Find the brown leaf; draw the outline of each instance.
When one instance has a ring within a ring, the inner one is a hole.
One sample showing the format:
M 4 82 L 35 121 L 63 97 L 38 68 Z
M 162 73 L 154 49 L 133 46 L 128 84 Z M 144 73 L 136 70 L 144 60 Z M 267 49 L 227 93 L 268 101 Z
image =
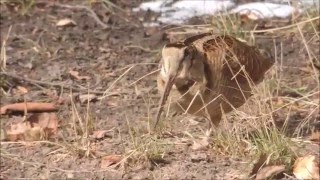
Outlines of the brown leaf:
M 195 140 L 192 146 L 192 149 L 195 150 L 203 150 L 207 148 L 208 148 L 209 144 L 208 138 L 206 137 L 205 137 L 200 140 L 195 141 L 197 140 Z
M 209 139 L 210 135 L 212 132 L 211 128 L 209 131 L 208 129 L 205 133 L 205 136 L 202 137 L 201 140 L 194 140 L 194 142 L 192 146 L 192 149 L 195 150 L 204 150 L 208 148 L 209 144 Z
M 82 104 L 85 103 L 93 101 L 97 99 L 97 96 L 94 94 L 82 94 L 84 95 L 79 95 L 79 99 Z
M 30 124 L 30 122 L 22 122 L 11 126 L 8 130 L 4 132 L 4 135 L 3 140 L 14 141 L 22 140 L 25 141 L 30 141 L 41 140 L 43 136 L 44 133 L 42 128 L 40 127 L 32 127 Z
M 272 166 L 266 166 L 259 170 L 256 176 L 256 179 L 265 179 L 270 177 L 275 176 L 281 173 L 285 170 L 285 165 L 274 165 Z
M 259 19 L 259 18 L 256 13 L 254 13 L 250 11 L 247 12 L 240 15 L 242 21 L 243 20 L 244 20 L 246 24 L 249 20 L 251 20 L 255 21 Z
M 294 174 L 296 178 L 301 179 L 320 179 L 319 172 L 319 162 L 315 162 L 317 161 L 317 158 L 313 155 L 308 155 L 306 156 L 300 157 L 295 161 L 293 170 L 293 174 Z
M 67 18 L 66 18 L 59 20 L 56 24 L 56 26 L 60 27 L 69 26 L 76 26 L 76 22 L 74 20 Z
M 96 130 L 98 131 L 93 131 L 92 135 L 89 137 L 96 139 L 101 139 L 107 136 L 107 133 L 111 131 L 112 130 Z
M 7 132 L 2 128 L 0 128 L 0 141 L 2 141 L 6 140 L 7 136 Z
M 119 106 L 118 102 L 112 101 L 107 101 L 106 104 L 107 106 L 114 107 L 118 107 Z
M 121 161 L 122 158 L 121 155 L 110 155 L 102 157 L 101 162 L 101 168 L 106 168 L 117 163 Z
M 20 94 L 27 94 L 28 93 L 28 89 L 24 87 L 20 86 L 18 86 L 16 87 Z
M 80 76 L 78 71 L 71 70 L 70 69 L 69 74 L 78 80 L 87 80 L 92 79 L 88 76 Z
M 11 112 L 24 112 L 26 108 L 27 110 L 27 112 L 49 112 L 58 110 L 54 103 L 40 103 L 32 102 L 28 102 L 26 103 L 18 103 L 6 105 L 0 108 L 0 113 L 1 115 L 13 113 Z
M 42 113 L 38 114 L 33 114 L 26 120 L 29 121 L 32 127 L 39 127 L 42 129 L 45 134 L 47 138 L 51 138 L 57 135 L 58 127 L 58 122 L 59 122 L 56 114 L 54 113 Z
M 25 139 L 25 132 L 29 129 L 31 129 L 30 123 L 28 122 L 23 122 L 21 123 L 20 123 L 12 125 L 11 126 L 7 131 L 6 129 L 6 135 L 5 139 L 10 141 L 14 141 L 23 140 Z
M 32 141 L 41 140 L 43 138 L 44 132 L 42 128 L 40 127 L 32 127 L 28 129 L 27 128 L 24 134 L 24 138 L 25 138 L 24 140 L 28 141 Z

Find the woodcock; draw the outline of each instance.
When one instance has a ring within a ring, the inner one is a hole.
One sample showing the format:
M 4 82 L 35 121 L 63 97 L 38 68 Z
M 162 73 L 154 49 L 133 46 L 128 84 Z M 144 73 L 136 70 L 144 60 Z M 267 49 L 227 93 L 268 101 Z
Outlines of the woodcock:
M 173 104 L 169 106 L 176 110 L 208 118 L 214 125 L 218 125 L 221 119 L 223 112 L 227 113 L 243 105 L 252 94 L 252 87 L 262 81 L 265 73 L 274 63 L 273 59 L 263 55 L 259 50 L 242 42 L 231 36 L 223 35 L 216 35 L 208 33 L 193 36 L 182 41 L 165 45 L 162 51 L 162 58 L 161 71 L 158 77 L 158 88 L 162 95 L 158 109 L 155 126 L 157 125 L 165 104 L 168 97 Z

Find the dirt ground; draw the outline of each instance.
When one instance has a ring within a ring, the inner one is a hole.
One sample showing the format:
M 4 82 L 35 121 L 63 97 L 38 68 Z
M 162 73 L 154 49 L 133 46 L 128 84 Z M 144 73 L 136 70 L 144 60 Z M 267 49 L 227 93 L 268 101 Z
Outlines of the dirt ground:
M 86 9 L 55 6 L 51 3 L 40 3 L 23 15 L 1 5 L 1 44 L 11 29 L 6 45 L 6 72 L 9 76 L 0 76 L 10 83 L 0 84 L 7 93 L 12 87 L 22 86 L 28 89 L 28 94 L 24 96 L 11 93 L 1 95 L 1 105 L 24 101 L 41 102 L 54 102 L 58 96 L 65 97 L 72 96 L 74 104 L 66 103 L 60 105 L 58 115 L 59 121 L 59 133 L 55 139 L 32 142 L 1 142 L 1 153 L 6 155 L 1 156 L 0 173 L 1 179 L 23 178 L 46 179 L 71 178 L 88 179 L 218 179 L 242 179 L 248 177 L 254 163 L 249 155 L 240 157 L 218 153 L 209 149 L 198 151 L 192 150 L 192 138 L 184 132 L 189 132 L 194 137 L 202 137 L 207 122 L 200 121 L 197 125 L 192 125 L 188 116 L 177 116 L 165 119 L 166 132 L 160 137 L 149 132 L 159 97 L 156 86 L 156 72 L 148 76 L 143 76 L 159 69 L 160 49 L 170 38 L 164 32 L 170 26 L 145 28 L 142 24 L 152 13 L 148 12 L 132 12 L 132 8 L 138 6 L 140 1 L 114 1 L 122 10 L 115 8 L 111 10 L 99 5 L 93 5 L 92 9 L 109 28 L 102 28 Z M 316 105 L 319 101 L 319 94 L 317 78 L 310 63 L 308 54 L 300 35 L 297 34 L 281 40 L 283 54 L 278 53 L 277 64 L 282 67 L 275 67 L 268 77 L 274 76 L 274 72 L 287 87 L 275 87 L 274 97 L 283 96 L 290 98 L 300 98 L 304 92 L 309 92 L 308 100 Z M 291 137 L 297 126 L 303 126 L 299 136 L 306 137 L 313 131 L 320 128 L 318 109 L 303 106 L 299 101 L 289 109 L 280 109 L 274 113 L 274 119 L 280 126 L 289 118 L 287 135 Z M 75 125 L 80 124 L 74 120 L 80 119 L 91 121 L 88 126 L 91 131 L 108 130 L 107 135 L 100 139 L 85 139 L 74 131 Z M 125 161 L 115 167 L 101 168 L 101 157 L 114 154 L 125 156 Z M 319 57 L 319 39 L 315 40 L 313 35 L 302 32 L 313 55 Z M 21 120 L 21 115 L 1 116 L 1 127 L 7 127 Z M 79 96 L 90 93 L 102 98 L 88 104 L 80 102 Z M 56 22 L 64 18 L 69 18 L 75 21 L 77 25 L 57 27 Z M 82 76 L 90 76 L 88 80 L 79 80 L 70 75 L 70 70 L 77 71 Z M 273 42 L 257 39 L 258 45 L 273 46 Z M 319 147 L 315 144 L 309 145 L 310 151 L 317 152 Z M 70 5 L 75 5 L 79 1 L 63 1 Z M 22 78 L 37 80 L 36 82 L 26 81 Z M 156 156 L 162 156 L 158 161 Z

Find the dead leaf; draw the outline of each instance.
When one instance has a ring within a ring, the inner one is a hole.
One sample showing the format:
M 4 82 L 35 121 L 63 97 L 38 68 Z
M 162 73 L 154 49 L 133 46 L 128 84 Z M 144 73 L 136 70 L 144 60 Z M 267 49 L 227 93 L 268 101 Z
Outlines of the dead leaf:
M 250 12 L 246 14 L 247 18 L 254 21 L 258 20 L 259 18 L 257 14 L 252 12 Z
M 13 141 L 17 141 L 21 140 L 26 141 L 32 141 L 41 140 L 44 134 L 43 129 L 40 128 L 42 127 L 31 127 L 30 122 L 22 122 L 11 126 L 6 132 L 4 129 L 4 135 L 3 140 Z
M 195 150 L 204 150 L 208 148 L 209 144 L 209 138 L 212 132 L 212 129 L 211 129 L 209 131 L 208 129 L 205 133 L 205 136 L 202 137 L 201 140 L 194 140 L 194 142 L 192 146 L 192 149 Z
M 68 18 L 64 18 L 64 19 L 59 20 L 56 24 L 57 27 L 72 26 L 76 26 L 76 22 L 73 20 Z
M 24 87 L 20 86 L 18 86 L 16 87 L 20 94 L 27 94 L 28 93 L 28 89 Z
M 71 70 L 70 69 L 69 74 L 78 80 L 87 80 L 92 79 L 88 76 L 80 76 L 78 71 Z
M 106 137 L 108 132 L 112 131 L 112 129 L 110 130 L 101 130 L 93 131 L 92 135 L 89 136 L 92 138 L 97 139 L 101 139 L 105 137 Z
M 0 115 L 9 114 L 13 112 L 24 112 L 26 108 L 27 110 L 27 112 L 49 112 L 58 110 L 55 104 L 51 103 L 42 103 L 33 102 L 29 102 L 25 103 L 18 103 L 6 105 L 0 108 Z
M 195 139 L 193 144 L 192 146 L 192 149 L 195 150 L 203 150 L 208 148 L 209 144 L 208 137 L 206 137 L 202 138 L 203 139 L 196 141 Z
M 44 132 L 42 128 L 38 126 L 39 127 L 32 127 L 28 129 L 26 129 L 26 131 L 24 133 L 24 140 L 28 141 L 32 141 L 41 140 L 44 136 Z
M 276 98 L 273 98 L 275 108 L 276 107 L 280 107 L 284 105 L 285 103 L 282 98 L 278 97 L 274 97 Z
M 114 107 L 118 107 L 119 106 L 118 102 L 112 101 L 107 101 L 106 104 L 107 106 Z
M 85 103 L 90 102 L 96 100 L 97 100 L 97 96 L 94 94 L 82 94 L 84 95 L 79 95 L 79 99 L 82 104 Z
M 58 127 L 58 122 L 59 122 L 56 114 L 54 113 L 41 113 L 37 114 L 33 114 L 26 120 L 30 122 L 32 128 L 33 127 L 40 127 L 43 131 L 44 132 L 46 137 L 49 138 L 51 138 L 57 135 Z
M 105 156 L 101 158 L 101 168 L 108 168 L 108 167 L 117 163 L 121 161 L 122 158 L 121 155 L 107 155 L 109 156 Z
M 10 141 L 14 141 L 23 140 L 25 139 L 25 135 L 24 135 L 27 130 L 31 128 L 30 123 L 28 122 L 23 122 L 21 123 L 15 124 L 11 126 L 7 131 L 6 129 L 6 135 L 5 139 Z
M 6 140 L 7 136 L 7 132 L 2 128 L 0 130 L 0 141 L 2 141 Z
M 293 170 L 293 174 L 294 174 L 296 178 L 301 179 L 320 179 L 319 172 L 319 166 L 317 158 L 313 155 L 308 155 L 306 156 L 300 157 L 295 161 Z
M 30 116 L 27 120 L 28 121 L 18 123 L 13 125 L 8 129 L 3 132 L 2 132 L 4 135 L 3 140 L 16 141 L 20 140 L 31 141 L 40 140 L 45 137 L 48 138 L 52 138 L 57 135 L 58 126 L 58 122 L 57 117 L 55 113 L 42 113 L 38 114 L 34 114 Z
M 275 176 L 281 173 L 285 170 L 285 165 L 275 165 L 271 166 L 266 166 L 259 170 L 256 176 L 256 179 L 264 179 Z

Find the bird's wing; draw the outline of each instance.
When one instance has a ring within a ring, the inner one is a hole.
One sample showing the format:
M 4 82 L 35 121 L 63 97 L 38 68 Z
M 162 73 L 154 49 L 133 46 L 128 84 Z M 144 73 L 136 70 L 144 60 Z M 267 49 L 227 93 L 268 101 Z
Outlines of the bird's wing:
M 262 55 L 256 48 L 249 46 L 233 37 L 229 36 L 216 36 L 202 43 L 203 52 L 206 53 L 208 63 L 212 70 L 214 74 L 215 73 L 220 70 L 221 73 L 217 73 L 225 78 L 232 78 L 236 79 L 241 82 L 250 80 L 254 83 L 258 83 L 263 77 L 266 71 L 273 65 L 273 61 Z

